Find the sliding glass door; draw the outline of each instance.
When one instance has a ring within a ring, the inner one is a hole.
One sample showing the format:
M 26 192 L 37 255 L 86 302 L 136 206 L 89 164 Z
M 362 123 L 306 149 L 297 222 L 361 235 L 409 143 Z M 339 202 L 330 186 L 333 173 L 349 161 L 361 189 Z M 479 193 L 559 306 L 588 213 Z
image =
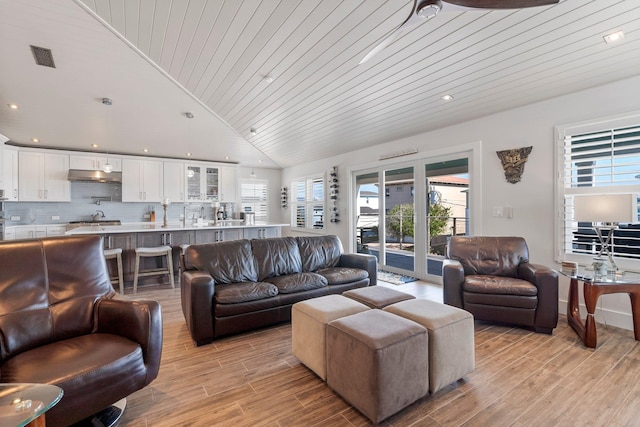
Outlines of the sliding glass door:
M 357 252 L 373 254 L 377 257 L 380 269 L 424 279 L 441 275 L 442 261 L 446 253 L 446 247 L 451 236 L 469 234 L 469 161 L 467 156 L 458 156 L 441 159 L 427 159 L 354 172 L 355 227 Z

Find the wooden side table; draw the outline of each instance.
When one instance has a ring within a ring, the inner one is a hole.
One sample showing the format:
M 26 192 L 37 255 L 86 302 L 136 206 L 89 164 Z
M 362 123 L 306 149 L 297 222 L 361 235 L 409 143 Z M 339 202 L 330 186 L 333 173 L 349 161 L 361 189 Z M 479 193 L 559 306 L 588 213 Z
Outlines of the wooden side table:
M 602 294 L 627 293 L 630 297 L 634 328 L 635 339 L 640 341 L 640 276 L 636 274 L 630 274 L 610 279 L 595 279 L 590 276 L 584 276 L 579 274 L 569 275 L 570 280 L 567 308 L 567 317 L 569 325 L 574 329 L 587 347 L 596 348 L 597 344 L 597 335 L 594 315 L 598 299 Z M 585 321 L 580 317 L 578 286 L 578 282 L 583 282 L 583 291 L 587 315 Z

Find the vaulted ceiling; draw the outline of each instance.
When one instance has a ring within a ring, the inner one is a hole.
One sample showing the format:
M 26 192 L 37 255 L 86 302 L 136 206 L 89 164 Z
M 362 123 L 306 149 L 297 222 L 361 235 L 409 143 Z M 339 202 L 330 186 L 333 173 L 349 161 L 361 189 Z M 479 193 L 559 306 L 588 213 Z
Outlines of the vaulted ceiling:
M 366 63 L 358 64 L 368 51 L 405 20 L 414 5 L 410 0 L 46 0 L 0 0 L 0 132 L 16 144 L 91 150 L 90 143 L 98 143 L 98 150 L 134 154 L 179 157 L 190 151 L 197 158 L 268 167 L 286 167 L 390 141 L 560 95 L 640 74 L 640 3 L 632 0 L 565 0 L 556 5 L 518 10 L 449 11 L 446 6 L 434 19 L 412 28 Z M 56 68 L 36 66 L 29 45 L 51 49 Z M 617 44 L 605 44 L 603 35 L 622 29 L 626 37 Z M 112 107 L 102 105 L 102 97 L 113 98 Z M 5 107 L 11 102 L 20 106 L 16 111 Z M 441 99 L 446 93 L 454 98 L 448 102 Z M 193 112 L 194 119 L 186 119 L 185 112 Z

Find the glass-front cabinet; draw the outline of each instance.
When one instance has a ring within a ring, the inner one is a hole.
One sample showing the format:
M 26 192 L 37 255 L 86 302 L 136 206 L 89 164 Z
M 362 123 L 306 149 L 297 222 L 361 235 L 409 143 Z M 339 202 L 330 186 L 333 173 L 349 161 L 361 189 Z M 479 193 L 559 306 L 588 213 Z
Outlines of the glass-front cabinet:
M 199 164 L 187 164 L 187 198 L 189 202 L 195 202 L 218 201 L 219 197 L 219 171 L 217 167 Z

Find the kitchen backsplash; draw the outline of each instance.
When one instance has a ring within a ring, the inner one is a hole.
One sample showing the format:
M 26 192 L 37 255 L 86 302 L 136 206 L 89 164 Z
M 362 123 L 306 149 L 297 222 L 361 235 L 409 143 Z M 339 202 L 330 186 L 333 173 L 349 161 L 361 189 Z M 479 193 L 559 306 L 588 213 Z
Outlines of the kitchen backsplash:
M 89 220 L 97 210 L 104 212 L 106 220 L 119 220 L 123 222 L 142 222 L 150 220 L 144 216 L 148 215 L 151 208 L 155 209 L 156 222 L 162 222 L 163 216 L 163 209 L 160 203 L 121 203 L 121 184 L 107 183 L 71 182 L 71 202 L 5 202 L 5 212 L 6 226 L 38 224 L 65 224 L 72 221 Z M 184 203 L 171 203 L 167 208 L 168 221 L 179 221 L 183 212 Z M 204 205 L 204 219 L 213 219 L 213 211 L 209 204 L 192 203 L 188 205 L 189 210 L 198 209 Z M 10 218 L 20 216 L 20 220 L 14 220 Z M 51 219 L 56 216 L 61 219 Z

